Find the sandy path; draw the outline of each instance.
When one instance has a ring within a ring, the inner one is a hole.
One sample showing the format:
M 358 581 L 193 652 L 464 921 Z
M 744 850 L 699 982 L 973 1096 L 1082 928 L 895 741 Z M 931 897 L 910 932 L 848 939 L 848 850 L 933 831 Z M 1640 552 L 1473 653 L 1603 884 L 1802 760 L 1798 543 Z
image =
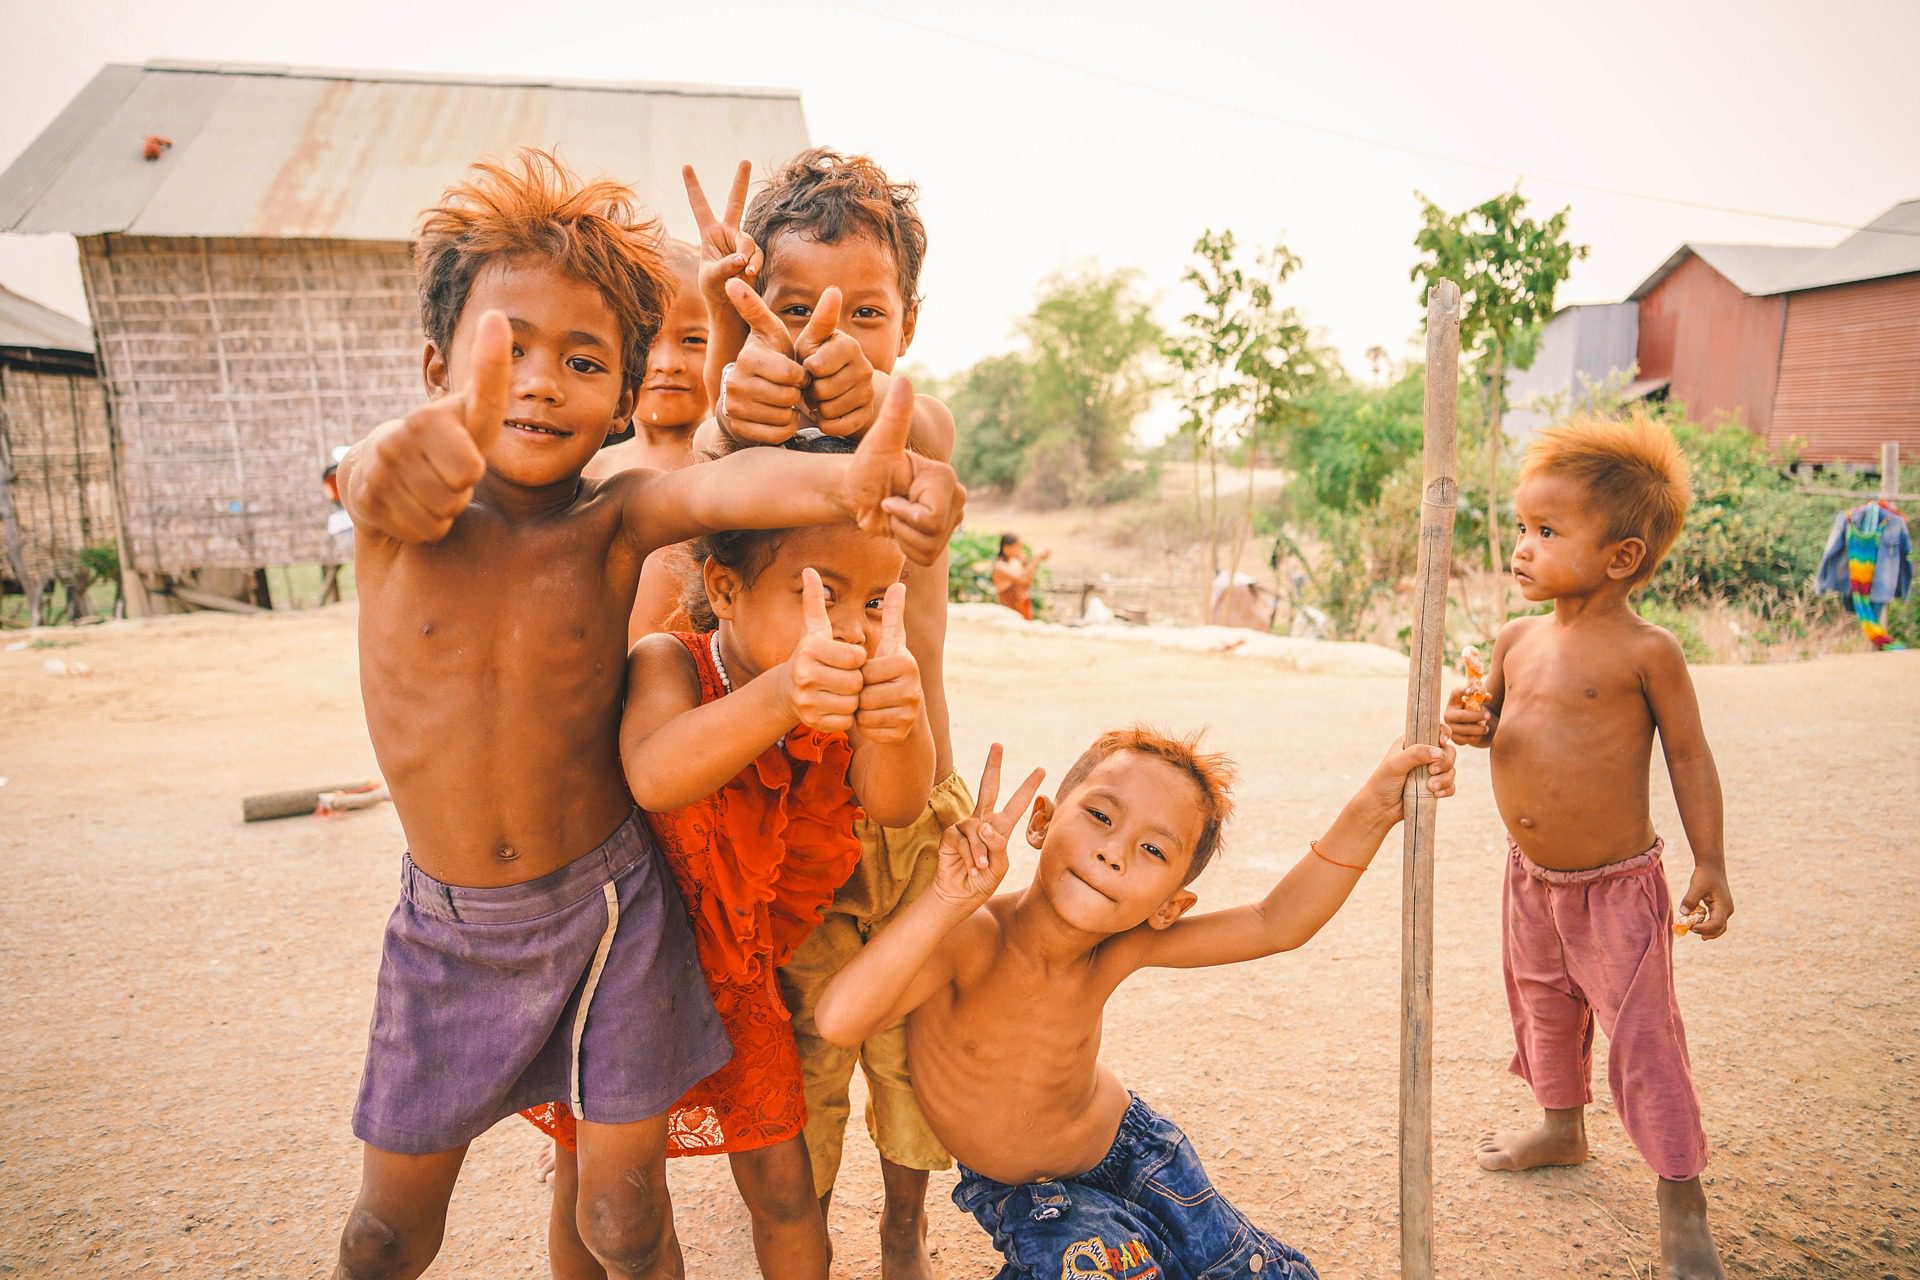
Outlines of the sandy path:
M 0 654 L 0 850 L 11 882 L 0 908 L 0 1042 L 8 1047 L 0 1169 L 0 1275 L 308 1276 L 323 1273 L 357 1178 L 357 1148 L 347 1128 L 401 838 L 392 811 L 241 826 L 242 794 L 369 773 L 348 608 L 264 620 L 202 616 L 68 633 L 57 647 Z M 1715 1153 L 1708 1186 L 1731 1271 L 1740 1276 L 1920 1276 L 1920 1011 L 1914 765 L 1920 746 L 1920 653 L 1696 672 L 1726 787 L 1736 918 L 1727 941 L 1682 947 L 1678 980 Z M 1304 952 L 1226 971 L 1145 974 L 1120 995 L 1108 1017 L 1106 1057 L 1130 1085 L 1182 1122 L 1221 1184 L 1250 1214 L 1304 1249 L 1330 1278 L 1396 1271 L 1394 1154 L 1399 888 L 1394 854 Z M 1404 693 L 1395 679 L 1294 675 L 1256 661 L 1178 655 L 1054 634 L 1029 636 L 959 623 L 950 660 L 960 758 L 972 770 L 992 737 L 1010 742 L 1009 769 L 1061 768 L 1097 729 L 1140 717 L 1179 728 L 1205 723 L 1242 764 L 1241 813 L 1223 860 L 1198 883 L 1204 906 L 1252 899 L 1291 863 L 1393 736 Z M 1654 1249 L 1652 1183 L 1603 1101 L 1588 1167 L 1520 1176 L 1482 1174 L 1468 1156 L 1478 1130 L 1528 1114 L 1526 1090 L 1504 1072 L 1511 1042 L 1497 969 L 1498 829 L 1481 757 L 1442 814 L 1437 953 L 1437 1255 L 1443 1276 L 1645 1276 Z M 525 1174 L 534 1136 L 516 1121 L 474 1144 L 436 1276 L 541 1276 L 545 1195 Z M 720 1161 L 680 1161 L 674 1184 L 693 1277 L 751 1275 L 745 1227 Z M 857 1125 L 833 1223 L 844 1276 L 873 1275 L 877 1172 Z M 946 1276 L 990 1275 L 985 1237 L 944 1200 L 952 1175 L 936 1179 L 933 1238 Z M 48 674 L 49 657 L 92 666 L 84 680 Z M 1670 800 L 1658 792 L 1661 830 L 1679 836 Z M 1668 865 L 1677 892 L 1691 863 L 1681 848 Z

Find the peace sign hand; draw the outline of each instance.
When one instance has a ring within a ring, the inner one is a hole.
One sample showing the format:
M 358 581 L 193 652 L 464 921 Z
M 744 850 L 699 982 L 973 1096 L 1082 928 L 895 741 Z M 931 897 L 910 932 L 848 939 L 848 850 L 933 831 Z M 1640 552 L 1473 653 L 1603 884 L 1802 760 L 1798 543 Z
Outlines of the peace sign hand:
M 786 664 L 784 692 L 787 713 L 798 723 L 822 732 L 846 732 L 852 728 L 859 707 L 862 685 L 861 668 L 868 658 L 864 646 L 836 640 L 826 606 L 823 583 L 817 571 L 810 567 L 803 569 L 803 637 Z
M 949 904 L 971 908 L 988 901 L 1008 871 L 1007 840 L 1031 803 L 1045 775 L 1044 770 L 1035 769 L 1012 796 L 1004 810 L 992 811 L 999 791 L 1002 748 L 997 742 L 990 748 L 973 812 L 943 832 L 932 891 Z
M 716 219 L 691 164 L 682 166 L 682 174 L 690 206 L 697 226 L 702 259 L 699 275 L 699 288 L 712 305 L 724 299 L 724 283 L 738 277 L 751 286 L 763 265 L 763 254 L 752 239 L 739 230 L 751 173 L 751 163 L 743 160 L 738 165 L 726 206 L 724 219 Z
M 725 281 L 725 296 L 750 330 L 746 341 L 728 371 L 720 397 L 727 414 L 722 426 L 738 441 L 755 444 L 778 444 L 790 438 L 801 424 L 800 410 L 808 378 L 806 369 L 794 360 L 794 342 L 784 323 L 750 287 L 735 278 Z M 834 297 L 837 316 L 837 291 L 828 291 Z
M 889 587 L 883 599 L 881 633 L 878 646 L 862 667 L 862 686 L 854 725 L 863 739 L 871 743 L 898 743 L 908 739 L 920 718 L 924 697 L 916 659 L 906 648 L 904 622 L 905 584 L 898 581 Z

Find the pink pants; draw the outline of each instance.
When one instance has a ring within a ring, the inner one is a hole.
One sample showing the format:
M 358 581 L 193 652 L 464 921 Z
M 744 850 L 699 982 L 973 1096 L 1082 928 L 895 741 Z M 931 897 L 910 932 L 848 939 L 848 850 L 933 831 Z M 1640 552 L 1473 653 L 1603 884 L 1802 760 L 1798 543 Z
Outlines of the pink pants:
M 1569 1109 L 1589 1104 L 1594 1026 L 1596 1019 L 1609 1038 L 1609 1087 L 1623 1126 L 1643 1157 L 1661 1178 L 1683 1181 L 1697 1176 L 1706 1165 L 1707 1146 L 1672 979 L 1671 897 L 1661 870 L 1662 841 L 1641 855 L 1601 867 L 1572 872 L 1549 870 L 1527 859 L 1509 838 L 1509 864 L 1503 892 L 1503 953 L 1505 984 L 1517 1042 L 1511 1071 L 1528 1082 L 1543 1109 Z

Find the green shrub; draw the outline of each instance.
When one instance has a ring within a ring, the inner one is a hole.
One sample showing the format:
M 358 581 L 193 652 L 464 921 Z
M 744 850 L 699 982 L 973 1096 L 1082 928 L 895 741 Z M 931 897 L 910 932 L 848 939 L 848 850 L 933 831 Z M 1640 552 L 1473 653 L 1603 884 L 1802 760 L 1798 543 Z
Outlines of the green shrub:
M 1790 473 L 1792 452 L 1774 449 L 1735 422 L 1711 430 L 1683 419 L 1668 423 L 1692 465 L 1694 501 L 1681 535 L 1656 574 L 1648 593 L 1676 602 L 1719 600 L 1746 604 L 1769 616 L 1808 587 L 1817 569 L 1833 514 L 1831 505 L 1797 494 Z
M 995 602 L 997 598 L 991 581 L 991 563 L 999 551 L 999 534 L 958 529 L 949 543 L 949 600 L 957 602 Z
M 1698 664 L 1712 661 L 1713 653 L 1689 615 L 1682 609 L 1674 604 L 1660 598 L 1643 598 L 1638 602 L 1637 611 L 1643 619 L 1671 632 L 1682 646 L 1683 654 L 1688 662 Z
M 961 529 L 956 531 L 949 543 L 949 600 L 955 602 L 999 603 L 992 581 L 992 562 L 998 556 L 1000 534 Z M 1046 620 L 1050 615 L 1050 608 L 1044 592 L 1049 580 L 1049 569 L 1042 565 L 1030 586 L 1035 620 Z

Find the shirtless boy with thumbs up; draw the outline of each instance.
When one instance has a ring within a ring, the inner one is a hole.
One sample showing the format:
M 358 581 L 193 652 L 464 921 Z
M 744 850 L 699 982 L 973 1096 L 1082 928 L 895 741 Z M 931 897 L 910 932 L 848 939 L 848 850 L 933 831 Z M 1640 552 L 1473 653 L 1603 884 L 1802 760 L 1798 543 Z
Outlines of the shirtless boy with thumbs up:
M 364 1140 L 362 1188 L 341 1237 L 338 1276 L 417 1277 L 439 1249 L 449 1197 L 469 1142 L 496 1121 L 537 1103 L 565 1097 L 579 1122 L 580 1232 L 610 1276 L 681 1275 L 663 1176 L 668 1106 L 730 1054 L 697 966 L 683 908 L 636 813 L 618 753 L 627 618 L 641 564 L 651 550 L 714 530 L 856 523 L 925 562 L 941 554 L 964 500 L 949 468 L 906 452 L 908 388 L 899 388 L 856 454 L 837 458 L 763 449 L 673 473 L 634 469 L 598 482 L 581 473 L 607 435 L 626 422 L 671 279 L 659 259 L 657 226 L 634 212 L 630 191 L 611 182 L 582 183 L 545 154 L 526 152 L 513 167 L 485 164 L 426 216 L 418 244 L 430 403 L 361 440 L 340 467 L 341 488 L 356 524 L 362 682 L 369 732 L 408 841 L 400 899 L 388 926 L 354 1132 Z
M 708 383 L 716 392 L 715 419 L 696 436 L 696 447 L 717 450 L 781 442 L 806 429 L 853 438 L 868 430 L 893 381 L 892 370 L 912 342 L 919 313 L 918 280 L 928 243 L 913 184 L 894 182 L 872 159 L 816 148 L 792 157 L 749 202 L 745 164 L 737 171 L 722 217 L 715 217 L 691 171 L 685 176 L 703 253 L 701 285 L 709 309 Z M 931 564 L 907 566 L 907 643 L 918 665 L 935 746 L 936 787 L 922 815 L 901 825 L 861 821 L 862 860 L 822 921 L 780 973 L 807 1075 L 807 1139 L 822 1206 L 830 1205 L 849 1117 L 849 1083 L 857 1060 L 868 1084 L 867 1126 L 879 1151 L 885 1198 L 880 1227 L 882 1280 L 924 1280 L 933 1274 L 925 1242 L 924 1201 L 929 1170 L 948 1168 L 952 1160 L 924 1120 L 911 1087 L 903 1025 L 884 1026 L 856 1047 L 830 1044 L 814 1026 L 813 1008 L 824 985 L 926 889 L 932 879 L 942 832 L 973 810 L 966 784 L 955 772 L 943 672 L 947 606 L 945 554 Z M 954 418 L 939 399 L 915 396 L 909 447 L 924 457 L 949 459 L 954 445 Z

